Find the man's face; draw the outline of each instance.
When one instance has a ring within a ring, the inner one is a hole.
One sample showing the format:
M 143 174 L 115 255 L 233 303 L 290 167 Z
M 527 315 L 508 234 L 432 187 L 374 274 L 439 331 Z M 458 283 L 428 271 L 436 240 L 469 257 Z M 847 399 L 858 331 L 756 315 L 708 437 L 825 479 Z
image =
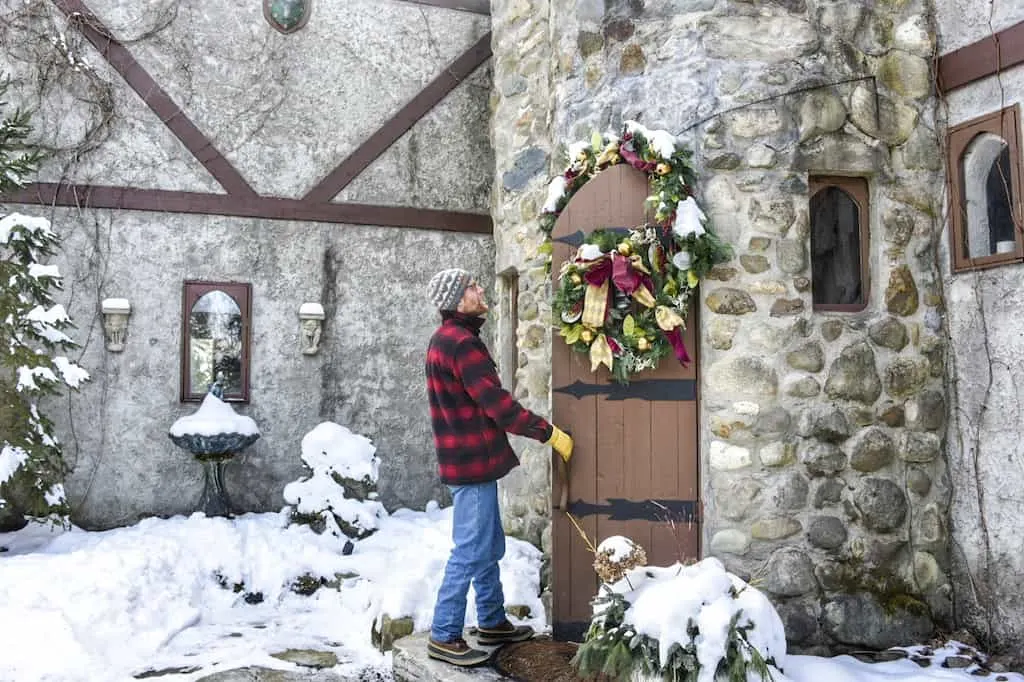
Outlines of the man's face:
M 457 309 L 458 312 L 463 314 L 481 316 L 487 313 L 489 309 L 485 299 L 485 292 L 482 286 L 474 280 L 467 286 L 459 303 Z

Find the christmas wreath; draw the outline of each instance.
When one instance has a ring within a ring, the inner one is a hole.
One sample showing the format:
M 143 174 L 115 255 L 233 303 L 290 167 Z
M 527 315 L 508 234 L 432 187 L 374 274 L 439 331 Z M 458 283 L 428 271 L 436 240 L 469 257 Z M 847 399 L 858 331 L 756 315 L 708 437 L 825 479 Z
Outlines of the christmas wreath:
M 652 194 L 645 200 L 653 207 L 654 222 L 627 229 L 598 230 L 588 235 L 573 255 L 562 264 L 553 303 L 559 333 L 574 350 L 589 354 L 592 372 L 605 364 L 616 381 L 626 384 L 633 373 L 656 367 L 661 358 L 671 353 L 685 366 L 690 360 L 683 338 L 689 299 L 709 269 L 731 257 L 731 249 L 716 236 L 692 194 L 696 176 L 690 162 L 691 154 L 667 131 L 651 131 L 634 122 L 627 122 L 622 136 L 595 134 L 590 141 L 570 146 L 571 161 L 566 171 L 551 182 L 540 224 L 548 236 L 569 199 L 592 177 L 609 166 L 627 163 L 649 175 Z

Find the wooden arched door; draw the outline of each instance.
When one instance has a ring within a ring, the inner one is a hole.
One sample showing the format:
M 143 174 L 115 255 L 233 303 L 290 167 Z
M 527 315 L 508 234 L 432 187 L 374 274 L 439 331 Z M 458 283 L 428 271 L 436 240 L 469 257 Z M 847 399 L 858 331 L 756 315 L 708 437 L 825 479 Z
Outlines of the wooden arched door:
M 665 565 L 699 555 L 699 509 L 697 375 L 697 321 L 693 305 L 688 316 L 685 340 L 693 361 L 685 369 L 672 356 L 663 359 L 658 369 L 635 374 L 628 385 L 615 384 L 603 366 L 592 374 L 588 357 L 571 349 L 557 335 L 552 342 L 552 407 L 554 423 L 572 432 L 576 447 L 569 466 L 567 510 L 559 509 L 565 482 L 554 454 L 552 484 L 552 557 L 553 629 L 555 638 L 581 641 L 591 618 L 590 600 L 597 594 L 598 581 L 592 566 L 594 558 L 566 512 L 572 515 L 594 544 L 612 535 L 626 535 L 645 548 L 650 565 Z M 586 234 L 598 229 L 635 227 L 645 221 L 644 200 L 649 193 L 646 175 L 626 165 L 616 165 L 597 174 L 572 198 L 554 226 L 552 274 L 556 284 L 561 263 L 572 255 Z

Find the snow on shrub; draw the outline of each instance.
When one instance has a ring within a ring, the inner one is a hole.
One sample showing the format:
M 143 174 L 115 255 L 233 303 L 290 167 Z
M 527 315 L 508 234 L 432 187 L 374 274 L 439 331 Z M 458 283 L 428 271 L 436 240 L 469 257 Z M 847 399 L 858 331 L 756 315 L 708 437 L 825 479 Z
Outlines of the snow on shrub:
M 629 568 L 613 583 L 603 583 L 594 603 L 594 615 L 585 640 L 573 661 L 583 678 L 603 673 L 616 680 L 650 679 L 671 682 L 741 682 L 780 679 L 778 667 L 785 660 L 786 644 L 782 621 L 766 596 L 726 570 L 718 559 L 708 558 L 696 564 Z M 631 562 L 639 557 L 638 546 L 622 538 L 611 538 L 598 547 L 597 556 L 604 565 L 619 559 Z
M 376 499 L 378 474 L 380 460 L 375 454 L 375 448 L 367 438 L 333 422 L 323 422 L 305 435 L 302 441 L 302 460 L 311 471 L 312 475 L 286 485 L 284 492 L 285 501 L 291 506 L 291 515 L 294 522 L 307 524 L 318 533 L 328 531 L 339 537 L 343 535 L 355 539 L 366 537 L 378 528 L 379 520 L 387 514 L 384 508 Z

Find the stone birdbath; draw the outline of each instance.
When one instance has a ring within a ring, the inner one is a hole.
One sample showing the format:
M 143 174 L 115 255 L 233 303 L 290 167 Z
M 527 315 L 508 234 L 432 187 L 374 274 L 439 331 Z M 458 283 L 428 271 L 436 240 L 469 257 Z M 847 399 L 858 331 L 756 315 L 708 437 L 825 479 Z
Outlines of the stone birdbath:
M 223 485 L 223 465 L 260 437 L 259 429 L 250 417 L 237 414 L 232 407 L 211 391 L 207 394 L 198 410 L 194 413 L 176 420 L 169 431 L 169 437 L 177 445 L 190 452 L 203 466 L 205 479 L 204 488 L 198 509 L 208 516 L 232 516 L 232 507 Z

